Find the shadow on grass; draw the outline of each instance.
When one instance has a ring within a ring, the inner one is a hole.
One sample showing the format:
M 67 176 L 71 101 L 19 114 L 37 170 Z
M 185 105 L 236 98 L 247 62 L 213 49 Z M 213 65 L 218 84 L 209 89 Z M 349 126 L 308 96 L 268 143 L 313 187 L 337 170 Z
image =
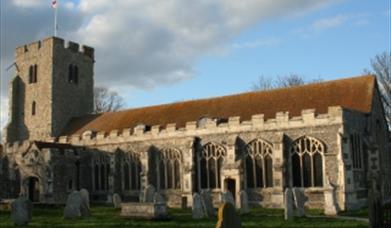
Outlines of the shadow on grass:
M 183 209 L 170 209 L 169 213 L 173 220 L 166 221 L 153 221 L 133 219 L 126 219 L 119 216 L 119 210 L 108 206 L 92 206 L 92 216 L 84 219 L 66 220 L 62 219 L 63 213 L 63 207 L 45 208 L 47 207 L 34 207 L 33 213 L 33 217 L 30 227 L 147 227 L 151 228 L 186 227 L 215 227 L 217 219 L 216 218 L 196 220 L 192 219 L 191 209 L 181 210 Z M 284 213 L 282 209 L 253 208 L 250 214 L 242 215 L 241 218 L 243 227 L 252 227 L 256 228 L 263 227 L 314 227 L 318 228 L 327 227 L 340 227 L 342 228 L 365 227 L 369 226 L 365 223 L 353 221 L 340 220 L 329 218 L 296 218 L 291 221 L 286 221 L 282 218 Z M 10 227 L 12 224 L 9 211 L 0 211 L 0 227 Z

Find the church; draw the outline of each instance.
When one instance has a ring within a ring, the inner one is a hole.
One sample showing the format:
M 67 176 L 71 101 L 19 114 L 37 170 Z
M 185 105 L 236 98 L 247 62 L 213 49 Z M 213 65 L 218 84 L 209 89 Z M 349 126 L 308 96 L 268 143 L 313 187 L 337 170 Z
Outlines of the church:
M 15 53 L 15 74 L 9 84 L 9 122 L 5 129 L 4 144 L 1 149 L 0 176 L 0 198 L 14 198 L 21 194 L 27 195 L 34 202 L 49 204 L 64 203 L 68 194 L 83 187 L 89 191 L 93 202 L 107 202 L 115 192 L 120 194 L 124 201 L 138 201 L 140 193 L 146 186 L 152 185 L 164 196 L 170 207 L 191 206 L 193 193 L 210 190 L 215 205 L 219 205 L 221 192 L 230 190 L 237 203 L 240 191 L 246 191 L 251 204 L 277 208 L 283 207 L 285 188 L 295 187 L 303 189 L 306 196 L 306 208 L 322 208 L 325 200 L 324 191 L 332 188 L 338 210 L 353 210 L 367 205 L 369 181 L 375 178 L 383 196 L 391 195 L 391 144 L 376 78 L 369 75 L 292 87 L 174 103 L 97 114 L 93 114 L 94 61 L 94 49 L 74 42 L 65 42 L 62 38 L 50 37 L 43 40 L 17 47 Z

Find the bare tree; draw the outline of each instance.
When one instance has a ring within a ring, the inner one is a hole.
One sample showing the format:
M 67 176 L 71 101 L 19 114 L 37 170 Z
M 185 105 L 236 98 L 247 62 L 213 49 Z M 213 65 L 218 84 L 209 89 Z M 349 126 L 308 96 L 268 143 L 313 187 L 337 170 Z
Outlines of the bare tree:
M 97 113 L 115 111 L 117 111 L 124 107 L 124 100 L 118 93 L 114 91 L 110 91 L 108 88 L 102 87 L 95 87 L 94 90 L 94 112 Z
M 259 91 L 269 90 L 274 88 L 274 82 L 271 80 L 267 78 L 263 75 L 261 75 L 256 82 L 253 82 L 253 84 L 251 88 L 254 91 Z
M 282 76 L 278 76 L 276 82 L 276 87 L 281 88 L 296 86 L 305 84 L 305 81 L 303 76 L 296 74 L 288 74 L 290 75 Z
M 314 83 L 322 81 L 322 79 L 320 78 L 314 80 L 308 81 L 306 81 L 304 76 L 297 74 L 287 74 L 289 75 L 282 76 L 278 76 L 278 77 L 274 79 L 270 79 L 262 75 L 260 76 L 259 77 L 257 81 L 253 83 L 251 89 L 254 91 L 261 91 L 273 89 L 278 88 L 282 88 L 295 86 L 302 85 L 310 83 Z
M 391 129 L 391 52 L 384 52 L 377 55 L 371 60 L 371 64 L 372 70 L 363 70 L 367 73 L 375 74 L 378 82 L 381 98 L 383 105 L 389 129 Z

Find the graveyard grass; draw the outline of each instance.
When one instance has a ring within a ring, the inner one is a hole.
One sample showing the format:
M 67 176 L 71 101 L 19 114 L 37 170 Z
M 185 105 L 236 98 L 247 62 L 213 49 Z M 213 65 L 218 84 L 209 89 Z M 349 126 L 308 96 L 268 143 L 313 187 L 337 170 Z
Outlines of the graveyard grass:
M 33 217 L 29 226 L 34 227 L 53 227 L 57 226 L 64 227 L 145 227 L 151 228 L 186 227 L 215 227 L 217 218 L 210 219 L 192 220 L 191 209 L 184 210 L 180 209 L 170 209 L 169 213 L 172 219 L 168 221 L 150 221 L 130 219 L 126 219 L 119 216 L 120 210 L 108 206 L 96 205 L 92 207 L 92 217 L 84 219 L 66 220 L 62 219 L 63 211 L 63 207 L 51 208 L 44 208 L 35 206 L 33 210 Z M 242 227 L 252 227 L 256 228 L 263 227 L 314 227 L 318 228 L 325 227 L 337 227 L 344 228 L 368 227 L 368 223 L 355 221 L 329 218 L 295 218 L 291 221 L 284 221 L 283 217 L 284 211 L 281 209 L 275 209 L 253 208 L 250 215 L 241 215 Z M 0 227 L 9 227 L 13 226 L 9 211 L 0 211 Z M 320 214 L 320 211 L 315 210 L 311 211 L 306 212 L 314 215 Z

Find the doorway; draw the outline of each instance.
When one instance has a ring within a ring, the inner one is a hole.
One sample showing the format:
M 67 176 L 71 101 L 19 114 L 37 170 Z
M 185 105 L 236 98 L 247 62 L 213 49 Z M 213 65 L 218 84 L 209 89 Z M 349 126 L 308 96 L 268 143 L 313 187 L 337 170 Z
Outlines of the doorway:
M 39 194 L 40 196 L 39 187 L 39 182 L 38 178 L 34 177 L 29 177 L 28 180 L 28 196 L 31 202 L 39 202 Z
M 234 179 L 229 178 L 225 179 L 225 186 L 227 191 L 230 191 L 235 201 L 236 199 L 236 183 L 235 179 Z

